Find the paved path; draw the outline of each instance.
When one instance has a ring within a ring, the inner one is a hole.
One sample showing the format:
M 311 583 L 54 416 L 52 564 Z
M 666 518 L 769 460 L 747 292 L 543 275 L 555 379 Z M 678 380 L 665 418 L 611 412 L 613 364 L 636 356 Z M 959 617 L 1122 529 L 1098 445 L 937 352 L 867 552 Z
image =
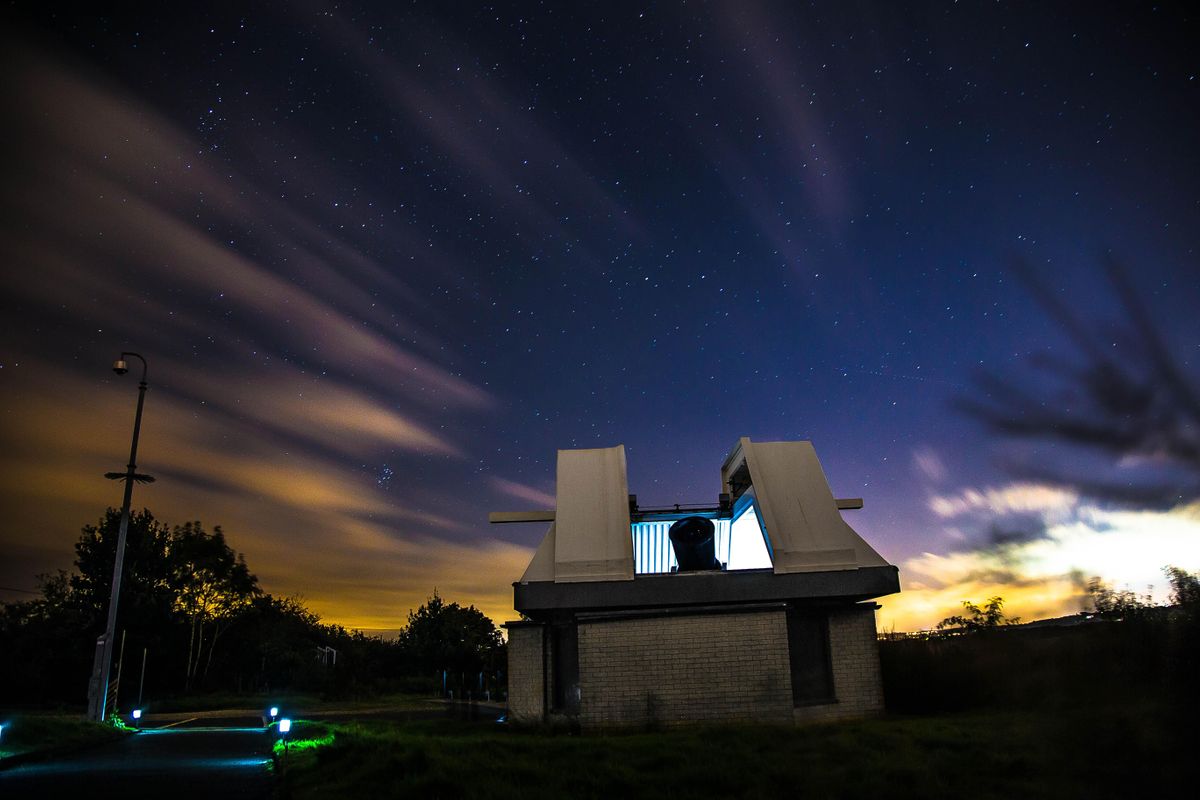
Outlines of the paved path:
M 263 728 L 264 721 L 253 708 L 233 710 L 148 715 L 144 730 L 124 739 L 82 752 L 0 771 L 0 800 L 63 798 L 89 800 L 96 798 L 192 800 L 266 800 L 273 789 L 272 752 L 273 735 Z M 305 719 L 322 719 L 339 722 L 360 719 L 411 721 L 446 718 L 483 722 L 494 721 L 504 711 L 500 704 L 480 703 L 474 705 L 431 703 L 422 707 L 330 708 L 297 715 Z
M 114 743 L 55 759 L 0 771 L 0 798 L 124 798 L 169 798 L 173 800 L 256 800 L 269 797 L 273 786 L 270 734 L 265 732 L 257 718 L 211 716 L 162 730 L 147 730 Z

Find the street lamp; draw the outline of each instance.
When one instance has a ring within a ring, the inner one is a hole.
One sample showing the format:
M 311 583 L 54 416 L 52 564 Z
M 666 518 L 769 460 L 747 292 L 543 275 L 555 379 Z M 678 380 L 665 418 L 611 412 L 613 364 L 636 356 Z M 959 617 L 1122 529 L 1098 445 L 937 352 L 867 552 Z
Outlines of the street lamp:
M 89 718 L 101 723 L 105 718 L 120 587 L 122 579 L 124 554 L 129 523 L 133 484 L 154 482 L 153 476 L 136 473 L 136 457 L 145 393 L 147 389 L 147 362 L 141 355 L 131 352 L 122 352 L 118 360 L 114 362 L 112 369 L 118 376 L 128 372 L 127 357 L 137 358 L 143 365 L 129 459 L 126 471 L 105 473 L 105 477 L 111 480 L 121 480 L 125 481 L 124 496 L 114 563 L 113 576 L 105 634 L 98 643 L 95 656 L 99 663 L 93 665 L 93 676 L 89 700 Z

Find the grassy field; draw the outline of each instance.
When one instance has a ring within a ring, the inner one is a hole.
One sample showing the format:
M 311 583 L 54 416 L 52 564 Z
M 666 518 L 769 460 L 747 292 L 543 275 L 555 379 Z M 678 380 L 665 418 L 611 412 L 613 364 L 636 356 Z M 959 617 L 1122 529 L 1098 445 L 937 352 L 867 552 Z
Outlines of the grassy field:
M 0 722 L 3 726 L 3 731 L 0 735 L 0 759 L 21 756 L 34 752 L 51 752 L 89 746 L 124 737 L 128 732 L 112 726 L 88 722 L 79 715 L 35 714 L 8 714 L 0 710 Z
M 1164 710 L 1150 705 L 1049 714 L 996 712 L 882 719 L 805 728 L 733 726 L 619 734 L 575 736 L 454 722 L 416 723 L 300 724 L 286 755 L 280 752 L 281 796 L 298 799 L 322 797 L 445 798 L 710 798 L 714 797 L 881 798 L 1003 798 L 1126 797 L 1184 788 L 1184 744 Z
M 350 699 L 327 699 L 315 694 L 287 693 L 255 694 L 213 693 L 190 695 L 147 702 L 146 711 L 156 713 L 187 712 L 253 708 L 266 708 L 272 705 L 287 709 L 305 709 L 311 711 L 334 709 L 352 710 L 384 707 L 393 710 L 428 708 L 431 697 L 427 696 L 402 693 L 377 695 L 366 698 Z
M 893 800 L 912 798 L 1126 798 L 1194 795 L 1189 768 L 1197 702 L 1194 653 L 1195 619 L 1167 619 L 1063 629 L 996 632 L 992 635 L 883 642 L 880 651 L 890 715 L 879 719 L 811 727 L 732 726 L 586 735 L 448 720 L 414 723 L 378 721 L 344 725 L 300 723 L 285 758 L 280 754 L 281 795 L 286 798 L 368 797 L 391 798 L 883 798 Z

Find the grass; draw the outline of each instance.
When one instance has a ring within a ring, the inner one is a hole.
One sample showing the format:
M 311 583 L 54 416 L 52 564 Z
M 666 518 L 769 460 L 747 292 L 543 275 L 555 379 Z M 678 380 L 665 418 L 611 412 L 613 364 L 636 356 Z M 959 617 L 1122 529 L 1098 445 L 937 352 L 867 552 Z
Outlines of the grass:
M 0 740 L 0 759 L 42 752 L 49 753 L 80 748 L 115 740 L 127 735 L 127 731 L 110 725 L 89 722 L 77 715 L 24 714 L 0 716 L 0 724 L 4 725 Z
M 215 692 L 200 694 L 182 695 L 151 700 L 145 703 L 147 710 L 157 713 L 162 712 L 187 712 L 247 708 L 265 708 L 271 705 L 305 708 L 310 708 L 321 701 L 319 696 L 293 693 L 255 694 Z
M 211 711 L 229 709 L 278 707 L 288 709 L 301 709 L 312 711 L 336 709 L 343 710 L 359 710 L 375 708 L 402 709 L 414 709 L 428 707 L 429 696 L 398 693 L 353 699 L 325 699 L 318 695 L 293 693 L 256 694 L 211 693 L 207 694 L 186 695 L 147 702 L 147 710 L 157 713 Z
M 298 799 L 338 796 L 401 798 L 644 798 L 771 797 L 824 798 L 1000 798 L 1125 797 L 1184 785 L 1182 737 L 1174 736 L 1164 710 L 1151 705 L 1051 714 L 997 712 L 890 718 L 812 727 L 729 726 L 618 734 L 574 736 L 450 722 L 323 724 L 297 727 L 282 770 L 281 795 Z

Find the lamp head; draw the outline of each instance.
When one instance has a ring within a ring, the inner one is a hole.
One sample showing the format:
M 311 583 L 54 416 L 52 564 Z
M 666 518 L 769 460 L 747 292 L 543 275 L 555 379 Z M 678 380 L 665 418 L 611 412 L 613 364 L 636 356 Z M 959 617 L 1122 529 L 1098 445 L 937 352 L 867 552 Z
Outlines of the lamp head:
M 122 375 L 128 372 L 128 366 L 126 361 L 122 358 L 115 361 L 112 368 L 115 373 L 119 375 Z

